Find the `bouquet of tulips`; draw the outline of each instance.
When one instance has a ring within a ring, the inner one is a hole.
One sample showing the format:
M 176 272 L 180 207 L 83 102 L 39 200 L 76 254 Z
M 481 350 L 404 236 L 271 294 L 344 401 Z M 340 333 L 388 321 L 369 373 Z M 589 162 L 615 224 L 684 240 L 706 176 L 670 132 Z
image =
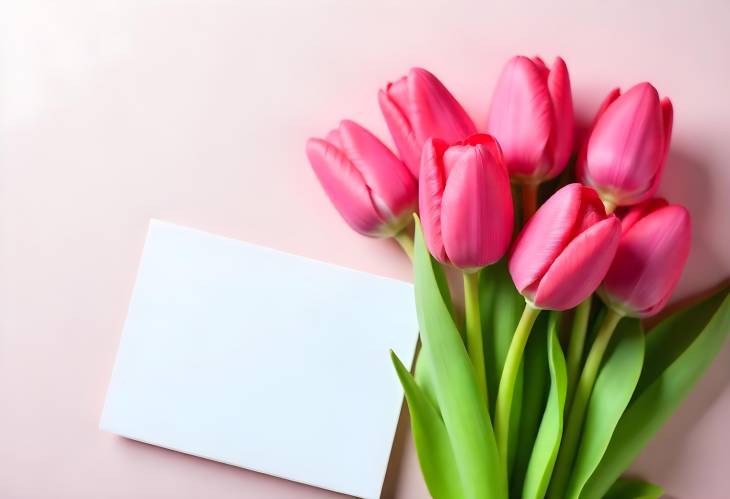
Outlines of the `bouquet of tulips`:
M 655 197 L 670 143 L 673 117 L 671 101 L 643 82 L 622 93 L 616 88 L 604 101 L 584 139 L 576 146 L 570 79 L 566 65 L 559 57 L 550 68 L 541 59 L 518 56 L 508 62 L 496 86 L 485 133 L 479 133 L 465 110 L 434 75 L 417 67 L 378 93 L 379 103 L 398 152 L 398 157 L 375 136 L 352 121 L 344 121 L 324 139 L 310 139 L 305 150 L 316 175 L 338 211 L 355 230 L 370 237 L 395 238 L 412 259 L 421 345 L 413 374 L 391 353 L 408 404 L 415 444 L 426 485 L 433 498 L 504 499 L 510 497 L 532 499 L 656 498 L 663 493 L 657 485 L 620 477 L 647 442 L 680 403 L 711 362 L 730 331 L 730 300 L 727 286 L 697 302 L 660 319 L 643 320 L 662 312 L 681 274 L 690 249 L 691 221 L 686 208 Z M 463 274 L 464 308 L 455 309 L 445 272 Z

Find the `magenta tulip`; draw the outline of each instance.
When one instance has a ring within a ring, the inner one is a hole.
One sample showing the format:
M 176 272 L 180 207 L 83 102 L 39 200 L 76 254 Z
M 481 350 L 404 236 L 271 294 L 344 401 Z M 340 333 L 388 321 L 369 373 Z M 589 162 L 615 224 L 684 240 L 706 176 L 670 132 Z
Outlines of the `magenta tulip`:
M 513 210 L 508 173 L 498 144 L 490 135 L 476 134 L 452 146 L 440 139 L 429 139 L 424 146 L 419 184 L 419 205 L 424 234 L 429 250 L 440 262 L 452 264 L 463 269 L 474 269 L 494 263 L 502 257 L 508 248 L 513 228 Z
M 431 73 L 421 68 L 412 68 L 407 75 L 395 82 L 387 85 L 385 90 L 379 90 L 378 99 L 382 112 L 400 155 L 414 176 L 418 178 L 422 147 L 428 138 L 433 137 L 439 138 L 450 144 L 460 141 L 477 132 L 471 119 L 459 103 L 440 81 Z
M 597 115 L 578 162 L 578 175 L 584 184 L 594 187 L 608 206 L 623 206 L 636 204 L 652 197 L 657 191 L 670 143 L 673 118 L 673 108 L 669 98 L 660 99 L 656 89 L 650 83 L 640 83 L 621 95 L 617 88 L 611 92 L 602 105 Z
M 517 238 L 510 256 L 509 269 L 516 287 L 534 306 L 544 309 L 563 310 L 573 308 L 590 296 L 602 281 L 614 257 L 620 236 L 621 222 L 613 215 L 606 215 L 603 204 L 594 189 L 575 183 L 563 187 L 547 200 L 527 223 Z
M 315 173 L 328 196 L 336 208 L 351 227 L 362 234 L 377 237 L 387 237 L 394 236 L 410 223 L 417 204 L 417 183 L 404 164 L 374 135 L 359 125 L 349 120 L 343 120 L 338 128 L 330 132 L 325 140 L 316 138 L 309 139 L 306 146 L 306 153 Z
M 522 56 L 516 56 L 509 61 L 503 71 L 494 92 L 488 118 L 487 131 L 495 137 L 501 145 L 510 174 L 521 183 L 536 184 L 556 176 L 565 168 L 571 154 L 574 137 L 574 118 L 570 79 L 565 62 L 560 57 L 556 58 L 550 70 L 538 56 L 532 59 Z
M 688 211 L 682 206 L 668 204 L 664 199 L 653 199 L 631 209 L 622 220 L 622 234 L 616 255 L 601 287 L 600 294 L 612 308 L 625 315 L 640 317 L 646 317 L 658 313 L 668 301 L 681 275 L 689 253 L 691 238 L 691 220 Z

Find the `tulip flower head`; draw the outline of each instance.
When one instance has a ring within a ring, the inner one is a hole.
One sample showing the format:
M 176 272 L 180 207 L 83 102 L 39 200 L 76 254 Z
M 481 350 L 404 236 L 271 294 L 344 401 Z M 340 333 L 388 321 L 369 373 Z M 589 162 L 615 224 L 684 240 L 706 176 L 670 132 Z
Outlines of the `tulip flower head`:
M 510 174 L 521 183 L 536 184 L 556 176 L 565 168 L 571 153 L 574 137 L 574 117 L 570 79 L 565 62 L 559 56 L 549 69 L 538 56 L 532 59 L 522 56 L 516 56 L 507 63 L 501 75 L 494 92 L 488 118 L 487 131 L 495 137 L 501 145 Z
M 351 121 L 343 120 L 339 127 L 328 134 L 326 139 L 311 138 L 307 141 L 306 153 L 314 171 L 329 198 L 345 220 L 353 229 L 367 236 L 380 237 L 391 237 L 398 233 L 411 222 L 413 213 L 417 206 L 417 182 L 406 167 L 378 138 L 361 126 Z
M 576 306 L 592 294 L 602 281 L 613 259 L 620 238 L 621 222 L 613 215 L 606 215 L 603 204 L 595 191 L 591 188 L 575 183 L 563 187 L 544 203 L 527 223 L 517 238 L 510 255 L 509 270 L 518 291 L 534 306 L 545 309 L 566 310 Z
M 631 209 L 624 217 L 622 223 L 622 234 L 616 255 L 600 290 L 600 294 L 611 307 L 625 315 L 640 317 L 647 317 L 658 313 L 668 301 L 681 275 L 689 253 L 691 238 L 691 220 L 688 211 L 682 206 L 668 204 L 664 199 L 653 199 Z
M 594 187 L 606 202 L 616 206 L 633 205 L 651 198 L 657 190 L 670 144 L 673 119 L 673 108 L 669 98 L 660 99 L 656 89 L 650 83 L 640 83 L 621 95 L 617 88 L 611 92 L 602 105 L 597 115 L 578 162 L 578 176 L 584 184 Z
M 442 263 L 450 263 L 462 269 L 475 269 L 494 263 L 502 257 L 508 248 L 513 229 L 513 208 L 508 174 L 499 146 L 492 136 L 482 134 L 476 134 L 452 146 L 440 139 L 429 139 L 424 147 L 419 182 L 419 205 L 424 234 L 429 251 Z
M 401 157 L 416 178 L 419 174 L 422 147 L 428 138 L 437 137 L 451 144 L 462 140 L 477 132 L 471 119 L 455 98 L 433 74 L 422 68 L 412 68 L 407 75 L 393 83 L 389 83 L 384 90 L 379 91 L 378 98 L 380 107 L 388 127 Z

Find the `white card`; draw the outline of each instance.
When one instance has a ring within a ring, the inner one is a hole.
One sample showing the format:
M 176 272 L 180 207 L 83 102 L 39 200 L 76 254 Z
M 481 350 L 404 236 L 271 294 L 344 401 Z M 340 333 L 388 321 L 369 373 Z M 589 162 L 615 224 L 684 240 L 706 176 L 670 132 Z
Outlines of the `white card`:
M 144 442 L 359 497 L 379 498 L 401 407 L 403 394 L 388 355 L 391 348 L 410 366 L 418 336 L 412 285 L 157 221 L 151 222 L 100 425 L 101 429 Z

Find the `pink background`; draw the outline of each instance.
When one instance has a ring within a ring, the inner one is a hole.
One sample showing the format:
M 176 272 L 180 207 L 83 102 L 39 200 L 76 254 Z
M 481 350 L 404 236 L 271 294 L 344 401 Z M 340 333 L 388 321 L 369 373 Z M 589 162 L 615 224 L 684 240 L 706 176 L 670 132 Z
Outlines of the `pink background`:
M 676 128 L 662 194 L 691 207 L 695 225 L 694 249 L 678 292 L 682 296 L 704 289 L 730 274 L 730 172 L 726 166 L 730 153 L 730 30 L 730 2 L 716 0 L 681 9 L 680 2 L 522 2 L 502 7 L 481 2 L 317 2 L 149 1 L 5 2 L 0 82 L 0 498 L 318 498 L 338 495 L 115 437 L 98 431 L 97 426 L 150 216 L 389 276 L 409 278 L 409 265 L 393 244 L 363 238 L 348 230 L 328 203 L 303 157 L 304 138 L 327 131 L 341 117 L 352 117 L 386 138 L 376 102 L 376 89 L 414 65 L 424 65 L 439 75 L 482 127 L 496 74 L 513 53 L 564 55 L 571 71 L 578 112 L 585 121 L 611 86 L 650 80 L 676 103 Z M 674 498 L 727 499 L 730 488 L 730 348 L 726 347 L 695 391 L 635 464 L 635 470 L 665 486 Z M 426 497 L 406 423 L 398 438 L 384 497 Z

